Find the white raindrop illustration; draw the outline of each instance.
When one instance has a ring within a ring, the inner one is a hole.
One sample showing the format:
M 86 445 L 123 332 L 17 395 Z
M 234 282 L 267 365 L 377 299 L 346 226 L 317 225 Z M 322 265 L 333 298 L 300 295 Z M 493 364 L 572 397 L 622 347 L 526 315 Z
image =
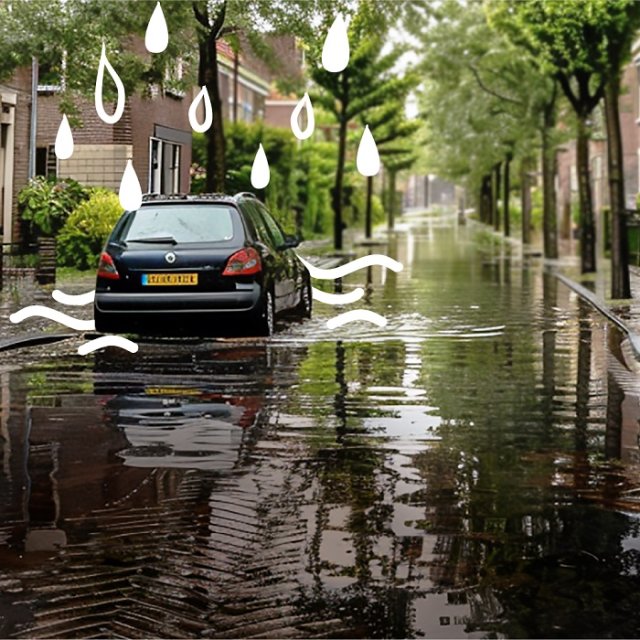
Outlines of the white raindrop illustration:
M 270 178 L 270 171 L 268 161 L 262 145 L 260 144 L 253 163 L 251 173 L 251 184 L 256 189 L 260 189 L 264 188 L 269 184 Z
M 167 48 L 169 35 L 166 20 L 159 1 L 158 1 L 148 24 L 145 35 L 145 46 L 148 51 L 152 53 L 161 53 Z
M 367 177 L 376 175 L 380 169 L 380 159 L 376 143 L 369 129 L 368 125 L 366 125 L 359 144 L 357 153 L 356 162 L 357 169 L 360 174 Z
M 119 190 L 119 198 L 121 206 L 127 211 L 133 211 L 139 209 L 142 203 L 142 191 L 140 183 L 134 168 L 132 164 L 132 160 L 129 159 L 123 174 Z
M 305 92 L 304 96 L 298 103 L 291 114 L 290 123 L 292 131 L 297 138 L 301 140 L 304 140 L 310 137 L 313 133 L 315 125 L 315 121 L 313 109 L 308 93 Z M 299 117 L 303 108 L 305 109 L 307 122 L 306 127 L 304 131 L 301 130 L 299 124 Z
M 118 122 L 124 110 L 125 102 L 125 91 L 123 83 L 108 60 L 106 54 L 106 46 L 103 41 L 101 56 L 96 79 L 95 94 L 95 107 L 99 117 L 107 124 L 114 124 Z M 105 67 L 111 76 L 117 88 L 117 105 L 115 111 L 112 115 L 107 114 L 104 108 L 103 99 L 103 93 L 104 73 Z
M 211 126 L 213 118 L 213 113 L 210 98 L 206 86 L 202 86 L 201 90 L 191 103 L 188 112 L 188 116 L 190 125 L 194 131 L 202 133 L 208 130 Z M 197 111 L 199 104 L 202 100 L 205 113 L 204 123 L 200 124 L 197 119 Z
M 322 65 L 327 71 L 337 73 L 345 69 L 349 61 L 349 43 L 346 23 L 340 14 L 338 14 L 328 32 L 323 46 L 322 57 Z
M 58 159 L 65 160 L 72 156 L 74 149 L 74 145 L 72 133 L 67 116 L 63 115 L 56 137 L 55 144 L 55 153 Z

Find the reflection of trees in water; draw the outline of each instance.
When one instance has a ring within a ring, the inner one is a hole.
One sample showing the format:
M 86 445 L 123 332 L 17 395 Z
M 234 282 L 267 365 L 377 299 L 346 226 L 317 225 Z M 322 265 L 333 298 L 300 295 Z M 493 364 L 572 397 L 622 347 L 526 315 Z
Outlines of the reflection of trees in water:
M 471 615 L 469 629 L 493 630 L 511 636 L 549 637 L 568 634 L 579 637 L 612 633 L 636 636 L 640 630 L 638 553 L 632 550 L 623 553 L 622 540 L 640 533 L 636 520 L 585 502 L 585 498 L 611 499 L 621 489 L 614 473 L 600 478 L 590 462 L 594 456 L 618 456 L 623 393 L 611 374 L 608 378 L 607 413 L 607 441 L 595 437 L 591 405 L 601 400 L 594 397 L 591 376 L 593 331 L 589 309 L 579 308 L 577 361 L 574 369 L 575 409 L 574 436 L 571 440 L 563 436 L 568 424 L 555 400 L 556 390 L 569 388 L 570 380 L 556 377 L 572 369 L 556 366 L 557 350 L 553 313 L 556 302 L 556 288 L 546 279 L 544 283 L 541 386 L 537 384 L 538 374 L 517 351 L 510 365 L 518 371 L 518 387 L 501 386 L 500 355 L 513 351 L 514 343 L 497 344 L 494 359 L 477 357 L 483 348 L 466 354 L 464 382 L 456 384 L 446 368 L 428 373 L 431 389 L 446 419 L 439 429 L 442 443 L 419 456 L 418 466 L 425 479 L 426 529 L 439 537 L 434 549 L 443 558 L 430 567 L 430 578 L 442 587 L 468 590 Z M 458 402 L 473 401 L 473 421 L 459 418 L 466 410 L 456 410 L 448 389 L 457 389 Z M 567 483 L 567 474 L 558 482 L 557 471 L 568 468 L 573 482 Z M 500 398 L 497 389 L 509 399 Z
M 389 452 L 380 446 L 384 439 L 383 435 L 369 430 L 364 419 L 390 414 L 384 407 L 372 408 L 367 387 L 397 387 L 402 383 L 404 346 L 398 343 L 345 345 L 338 341 L 332 352 L 319 345 L 310 347 L 311 358 L 325 357 L 325 364 L 318 363 L 318 369 L 325 372 L 327 359 L 333 355 L 334 376 L 332 386 L 325 375 L 322 387 L 310 385 L 304 390 L 324 393 L 332 389 L 335 418 L 332 437 L 317 439 L 310 444 L 315 453 L 312 463 L 315 487 L 312 499 L 315 511 L 308 549 L 308 570 L 312 578 L 312 586 L 304 590 L 303 605 L 307 610 L 332 612 L 350 623 L 350 635 L 356 637 L 412 637 L 410 601 L 416 596 L 403 587 L 398 571 L 400 563 L 409 564 L 416 553 L 407 539 L 394 536 L 391 527 L 394 510 L 396 476 L 386 468 Z M 312 406 L 322 407 L 327 401 L 319 398 Z

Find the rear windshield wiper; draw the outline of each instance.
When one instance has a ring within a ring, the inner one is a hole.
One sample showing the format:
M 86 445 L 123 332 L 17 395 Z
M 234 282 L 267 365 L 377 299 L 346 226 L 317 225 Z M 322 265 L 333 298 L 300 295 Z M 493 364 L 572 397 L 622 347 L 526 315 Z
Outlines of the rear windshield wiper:
M 138 243 L 161 244 L 178 244 L 175 238 L 171 236 L 159 236 L 157 237 L 147 237 L 131 239 L 127 239 L 125 243 L 130 243 L 134 242 Z

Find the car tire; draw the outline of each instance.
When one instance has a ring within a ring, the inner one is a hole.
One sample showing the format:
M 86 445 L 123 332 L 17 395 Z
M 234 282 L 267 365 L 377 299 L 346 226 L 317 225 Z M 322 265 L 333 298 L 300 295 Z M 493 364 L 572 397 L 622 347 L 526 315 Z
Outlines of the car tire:
M 301 294 L 301 298 L 296 310 L 298 317 L 305 319 L 311 318 L 312 312 L 312 289 L 310 279 L 307 279 L 304 284 Z
M 260 312 L 258 316 L 258 320 L 257 335 L 267 337 L 272 336 L 275 331 L 275 311 L 273 295 L 271 291 L 267 290 L 263 299 Z

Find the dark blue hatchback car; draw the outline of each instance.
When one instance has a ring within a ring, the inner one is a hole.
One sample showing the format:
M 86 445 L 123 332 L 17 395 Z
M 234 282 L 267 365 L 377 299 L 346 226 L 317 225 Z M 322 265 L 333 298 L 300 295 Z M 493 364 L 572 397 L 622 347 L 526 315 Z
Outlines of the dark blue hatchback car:
M 264 206 L 252 193 L 243 193 L 233 196 L 215 194 L 197 195 L 146 196 L 139 210 L 125 212 L 117 223 L 101 255 L 98 269 L 94 310 L 96 329 L 101 332 L 174 335 L 235 335 L 239 332 L 252 335 L 269 335 L 274 332 L 276 316 L 289 313 L 308 318 L 311 314 L 312 300 L 309 274 L 292 249 L 300 243 L 296 238 L 286 235 Z

